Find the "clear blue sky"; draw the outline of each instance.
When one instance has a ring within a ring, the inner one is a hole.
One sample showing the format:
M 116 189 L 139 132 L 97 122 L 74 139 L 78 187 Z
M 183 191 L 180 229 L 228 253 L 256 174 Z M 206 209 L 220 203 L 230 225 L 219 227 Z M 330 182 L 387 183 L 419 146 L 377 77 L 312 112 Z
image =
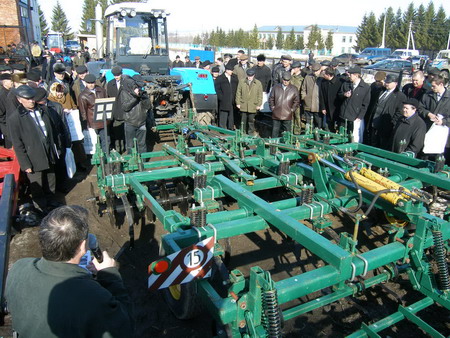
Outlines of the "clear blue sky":
M 364 14 L 373 11 L 377 17 L 388 7 L 392 6 L 396 12 L 399 7 L 405 10 L 412 1 L 416 8 L 422 3 L 427 6 L 429 1 L 393 0 L 377 0 L 373 1 L 363 0 L 342 1 L 330 0 L 308 1 L 285 1 L 281 2 L 264 0 L 250 1 L 226 1 L 154 0 L 149 0 L 154 8 L 163 8 L 171 12 L 168 21 L 170 32 L 190 32 L 195 33 L 211 30 L 218 26 L 226 30 L 239 28 L 252 29 L 255 23 L 259 26 L 268 25 L 307 25 L 312 24 L 331 25 L 358 26 Z M 73 31 L 79 30 L 82 12 L 83 0 L 60 0 L 61 5 L 65 11 Z M 55 0 L 38 0 L 49 24 Z M 434 0 L 436 10 L 442 5 L 447 15 L 450 15 L 450 0 Z

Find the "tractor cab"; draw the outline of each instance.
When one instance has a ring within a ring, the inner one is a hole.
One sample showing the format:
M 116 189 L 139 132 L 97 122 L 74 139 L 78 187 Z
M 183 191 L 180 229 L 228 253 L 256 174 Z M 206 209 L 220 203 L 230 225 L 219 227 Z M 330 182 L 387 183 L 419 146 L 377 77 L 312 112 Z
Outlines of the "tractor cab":
M 169 71 L 169 53 L 167 25 L 166 18 L 169 14 L 162 9 L 152 9 L 151 5 L 146 3 L 125 3 L 114 4 L 108 7 L 105 12 L 105 20 L 107 27 L 106 32 L 107 36 L 106 43 L 106 54 L 111 60 L 113 65 L 119 65 L 125 68 L 130 68 L 143 75 L 157 74 L 166 75 Z

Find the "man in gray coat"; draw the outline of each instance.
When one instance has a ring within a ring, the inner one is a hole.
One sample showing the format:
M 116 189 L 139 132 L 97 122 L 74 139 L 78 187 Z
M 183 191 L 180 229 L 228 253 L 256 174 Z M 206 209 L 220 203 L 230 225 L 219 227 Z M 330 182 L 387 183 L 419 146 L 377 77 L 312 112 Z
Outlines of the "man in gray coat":
M 19 337 L 39 338 L 64 337 L 133 337 L 133 327 L 130 314 L 131 304 L 115 262 L 104 250 L 101 263 L 95 257 L 92 262 L 93 266 L 87 265 L 92 273 L 96 273 L 96 280 L 89 271 L 79 265 L 87 251 L 87 244 L 89 228 L 87 210 L 77 206 L 63 206 L 54 210 L 42 220 L 39 231 L 39 242 L 43 253 L 43 258 L 25 258 L 15 262 L 8 274 L 5 293 L 9 311 L 12 317 L 12 325 Z

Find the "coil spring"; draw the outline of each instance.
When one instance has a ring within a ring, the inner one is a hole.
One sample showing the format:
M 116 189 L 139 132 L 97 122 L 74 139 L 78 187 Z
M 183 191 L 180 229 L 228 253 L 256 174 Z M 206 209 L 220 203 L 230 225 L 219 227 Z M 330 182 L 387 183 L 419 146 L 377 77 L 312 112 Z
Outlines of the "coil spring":
M 201 189 L 206 187 L 207 180 L 207 176 L 205 175 L 199 175 L 194 177 L 194 188 L 199 188 Z
M 190 219 L 190 223 L 192 226 L 201 227 L 205 227 L 207 223 L 206 221 L 206 217 L 207 213 L 206 209 L 198 209 L 196 210 L 192 210 L 192 211 Z
M 275 338 L 282 337 L 281 322 L 278 304 L 277 295 L 277 289 L 272 290 L 264 291 L 262 295 L 263 299 L 264 309 L 264 313 L 266 317 L 266 322 L 267 324 L 266 331 L 268 331 L 268 336 L 271 338 Z
M 271 155 L 275 155 L 277 151 L 277 147 L 275 145 L 271 145 L 269 146 L 270 154 Z
M 440 290 L 443 291 L 450 291 L 450 279 L 449 272 L 447 264 L 443 238 L 441 231 L 433 231 L 433 240 L 435 247 L 435 254 L 434 254 L 438 269 L 439 274 Z
M 199 163 L 200 164 L 204 164 L 205 162 L 206 155 L 205 152 L 198 152 L 196 153 L 195 154 L 195 162 Z
M 302 200 L 302 204 L 308 204 L 312 203 L 314 194 L 314 187 L 312 186 L 306 186 L 305 184 L 303 191 L 302 189 L 302 194 L 301 196 Z

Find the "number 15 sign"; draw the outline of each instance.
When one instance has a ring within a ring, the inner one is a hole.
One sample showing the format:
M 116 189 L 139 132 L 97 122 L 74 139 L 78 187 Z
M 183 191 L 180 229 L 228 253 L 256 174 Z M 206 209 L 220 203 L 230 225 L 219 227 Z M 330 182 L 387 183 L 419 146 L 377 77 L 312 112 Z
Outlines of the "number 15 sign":
M 214 237 L 210 237 L 189 247 L 185 248 L 166 257 L 150 264 L 149 269 L 148 286 L 149 290 L 156 290 L 166 288 L 173 285 L 188 283 L 195 279 L 200 279 L 210 277 L 211 273 L 212 260 L 214 252 Z

